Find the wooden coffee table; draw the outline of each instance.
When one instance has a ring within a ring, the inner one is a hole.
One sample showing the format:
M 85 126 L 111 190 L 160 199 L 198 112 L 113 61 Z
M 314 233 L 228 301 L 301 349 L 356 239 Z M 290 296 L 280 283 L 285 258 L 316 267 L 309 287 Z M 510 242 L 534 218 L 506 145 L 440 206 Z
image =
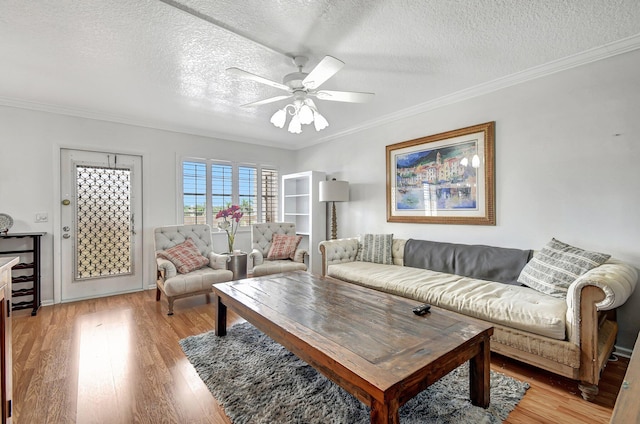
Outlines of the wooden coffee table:
M 399 423 L 398 409 L 411 398 L 466 361 L 470 367 L 470 397 L 473 404 L 486 408 L 490 401 L 490 337 L 494 330 L 490 324 L 452 312 L 433 307 L 428 315 L 417 316 L 411 311 L 419 302 L 326 277 L 315 276 L 304 272 L 294 272 L 247 279 L 226 283 L 214 284 L 216 315 L 215 332 L 219 337 L 226 334 L 226 312 L 229 308 L 370 407 L 372 423 Z

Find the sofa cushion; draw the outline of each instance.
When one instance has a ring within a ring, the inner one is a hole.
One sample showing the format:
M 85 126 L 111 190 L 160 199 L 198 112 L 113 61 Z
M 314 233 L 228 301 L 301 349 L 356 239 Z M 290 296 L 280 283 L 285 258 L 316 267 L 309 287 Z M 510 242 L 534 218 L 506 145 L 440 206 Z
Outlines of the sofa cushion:
M 362 238 L 361 260 L 365 262 L 371 262 L 381 264 L 392 264 L 392 254 L 393 234 L 365 234 Z
M 184 242 L 162 251 L 157 251 L 157 256 L 171 261 L 175 266 L 178 272 L 182 274 L 188 273 L 209 264 L 209 259 L 203 256 L 191 238 L 187 238 Z
M 203 267 L 187 274 L 177 274 L 176 276 L 166 279 L 164 283 L 164 291 L 167 296 L 174 296 L 206 290 L 211 290 L 213 284 L 230 281 L 234 278 L 232 271 L 219 269 L 217 270 L 207 267 Z
M 560 340 L 565 340 L 565 325 L 567 306 L 566 301 L 536 291 L 528 287 L 509 285 L 423 269 L 392 265 L 385 265 L 363 262 L 348 262 L 328 266 L 328 276 L 406 297 L 498 324 Z
M 267 255 L 267 260 L 272 260 L 293 259 L 297 248 L 303 237 L 296 235 L 292 236 L 280 234 L 273 234 L 271 245 Z
M 510 284 L 519 285 L 518 278 L 522 270 L 532 256 L 533 251 L 480 245 L 469 245 L 409 239 L 405 244 L 404 259 L 404 265 L 407 266 L 454 274 L 479 279 Z
M 262 264 L 255 266 L 252 273 L 253 277 L 257 277 L 267 275 L 285 272 L 300 271 L 305 271 L 308 269 L 304 263 L 287 260 L 274 260 L 272 261 L 266 261 Z
M 553 238 L 523 269 L 517 281 L 540 292 L 559 298 L 566 298 L 568 287 L 579 277 L 588 271 L 601 265 L 609 259 L 610 255 L 594 252 L 590 252 L 564 243 Z

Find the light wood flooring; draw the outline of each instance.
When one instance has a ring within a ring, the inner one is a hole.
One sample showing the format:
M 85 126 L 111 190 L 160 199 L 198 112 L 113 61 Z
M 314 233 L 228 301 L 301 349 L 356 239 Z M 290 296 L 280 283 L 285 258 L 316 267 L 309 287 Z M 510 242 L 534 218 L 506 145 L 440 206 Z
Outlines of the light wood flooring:
M 212 330 L 214 320 L 213 307 L 205 295 L 175 301 L 175 315 L 166 316 L 167 300 L 155 301 L 155 290 L 44 307 L 32 318 L 26 310 L 13 313 L 13 374 L 14 424 L 44 423 L 229 423 L 228 419 L 184 355 L 178 343 L 181 338 Z M 494 354 L 492 358 L 492 369 L 528 382 L 531 386 L 523 399 L 507 419 L 506 423 L 608 423 L 628 362 L 624 357 L 616 362 L 610 362 L 605 371 L 596 403 L 585 402 L 580 396 L 576 383 Z M 238 317 L 229 312 L 229 324 L 238 321 Z

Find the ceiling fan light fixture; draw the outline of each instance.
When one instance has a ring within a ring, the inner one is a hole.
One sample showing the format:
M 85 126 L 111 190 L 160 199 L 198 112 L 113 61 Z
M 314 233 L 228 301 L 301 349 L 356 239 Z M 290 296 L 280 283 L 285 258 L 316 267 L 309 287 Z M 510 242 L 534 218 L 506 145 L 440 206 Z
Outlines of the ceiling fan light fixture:
M 300 120 L 297 114 L 294 114 L 289 124 L 288 129 L 289 132 L 294 134 L 298 134 L 302 132 Z
M 270 120 L 271 123 L 275 126 L 279 128 L 283 128 L 286 121 L 286 111 L 283 107 L 283 109 L 280 109 L 274 113 Z
M 313 115 L 314 115 L 314 119 L 313 120 L 316 131 L 319 131 L 326 128 L 329 124 L 327 120 L 316 110 L 314 110 Z
M 314 115 L 312 110 L 307 104 L 303 104 L 300 108 L 297 113 L 297 115 L 300 121 L 300 123 L 304 125 L 309 124 L 314 121 Z

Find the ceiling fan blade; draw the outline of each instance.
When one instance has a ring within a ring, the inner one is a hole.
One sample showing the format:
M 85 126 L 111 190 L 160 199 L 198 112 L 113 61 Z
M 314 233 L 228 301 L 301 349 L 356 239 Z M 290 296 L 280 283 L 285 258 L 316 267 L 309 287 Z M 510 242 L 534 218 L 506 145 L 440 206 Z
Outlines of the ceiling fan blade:
M 331 101 L 344 102 L 361 103 L 365 103 L 370 101 L 374 98 L 375 94 L 374 93 L 362 92 L 340 91 L 322 90 L 315 93 L 315 95 L 318 99 Z
M 244 70 L 237 68 L 234 67 L 226 69 L 227 73 L 237 76 L 241 78 L 252 80 L 266 85 L 287 91 L 290 91 L 290 87 L 285 85 L 268 79 L 251 73 Z
M 271 103 L 289 98 L 293 97 L 293 95 L 280 95 L 282 96 L 277 96 L 257 101 L 241 105 L 241 107 L 252 107 Z
M 340 70 L 344 65 L 345 63 L 331 56 L 325 56 L 305 78 L 302 82 L 307 89 L 316 89 Z

